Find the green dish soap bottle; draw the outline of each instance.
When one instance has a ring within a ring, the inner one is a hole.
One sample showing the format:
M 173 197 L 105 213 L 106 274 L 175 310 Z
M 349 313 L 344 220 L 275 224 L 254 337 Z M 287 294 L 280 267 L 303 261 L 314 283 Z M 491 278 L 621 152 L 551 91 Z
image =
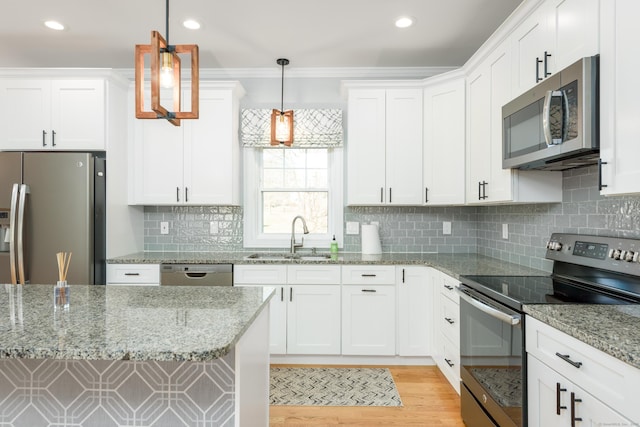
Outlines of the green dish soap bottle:
M 335 235 L 333 235 L 333 238 L 330 244 L 330 252 L 332 256 L 333 260 L 334 259 L 337 257 L 338 251 L 338 244 L 336 240 Z

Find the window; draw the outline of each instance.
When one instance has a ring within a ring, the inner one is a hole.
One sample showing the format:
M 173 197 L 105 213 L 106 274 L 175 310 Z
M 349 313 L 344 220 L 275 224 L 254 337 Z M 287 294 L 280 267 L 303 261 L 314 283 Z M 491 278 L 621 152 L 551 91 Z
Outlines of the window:
M 290 247 L 292 221 L 295 216 L 302 215 L 307 223 L 309 234 L 304 235 L 306 248 L 328 249 L 334 233 L 340 244 L 342 240 L 343 201 L 342 196 L 342 148 L 311 149 L 307 148 L 267 148 L 261 149 L 245 148 L 245 161 L 244 186 L 245 190 L 244 219 L 244 247 Z M 302 227 L 296 222 L 296 235 L 299 242 L 302 233 Z

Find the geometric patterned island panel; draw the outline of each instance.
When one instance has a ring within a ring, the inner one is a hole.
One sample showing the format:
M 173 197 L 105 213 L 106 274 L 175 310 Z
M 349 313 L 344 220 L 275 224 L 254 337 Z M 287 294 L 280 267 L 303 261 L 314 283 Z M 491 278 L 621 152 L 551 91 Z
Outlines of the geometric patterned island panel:
M 0 426 L 25 427 L 66 426 L 105 427 L 132 426 L 167 427 L 213 427 L 234 425 L 235 387 L 234 348 L 225 357 L 205 362 L 107 361 L 37 359 L 0 359 Z

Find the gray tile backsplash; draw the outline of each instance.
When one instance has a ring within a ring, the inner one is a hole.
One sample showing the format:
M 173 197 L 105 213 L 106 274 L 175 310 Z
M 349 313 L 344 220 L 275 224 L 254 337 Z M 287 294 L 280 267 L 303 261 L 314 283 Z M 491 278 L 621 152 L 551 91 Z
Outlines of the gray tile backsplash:
M 471 207 L 345 207 L 344 220 L 362 223 L 379 222 L 383 252 L 427 252 L 460 253 L 476 252 L 507 261 L 547 271 L 551 270 L 551 263 L 544 259 L 544 245 L 552 232 L 565 232 L 640 238 L 640 196 L 602 197 L 597 187 L 597 167 L 588 167 L 563 172 L 563 203 L 548 204 L 510 205 Z M 145 235 L 144 248 L 148 251 L 243 251 L 242 239 L 243 215 L 241 207 L 155 207 L 145 207 Z M 344 250 L 348 252 L 360 252 L 360 235 L 344 235 Z M 170 226 L 169 235 L 160 235 L 160 221 L 168 221 Z M 442 233 L 442 221 L 452 222 L 452 235 Z M 508 224 L 509 239 L 502 239 L 502 224 Z M 211 221 L 215 228 L 211 234 Z

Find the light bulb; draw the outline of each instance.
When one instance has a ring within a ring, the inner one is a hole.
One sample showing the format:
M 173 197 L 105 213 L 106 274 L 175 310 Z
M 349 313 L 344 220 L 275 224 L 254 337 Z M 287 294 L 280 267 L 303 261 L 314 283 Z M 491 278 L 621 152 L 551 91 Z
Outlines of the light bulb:
M 173 61 L 172 54 L 164 51 L 161 55 L 160 85 L 164 88 L 171 88 L 174 86 L 174 82 Z
M 290 122 L 289 124 L 290 118 L 282 113 L 277 121 L 276 119 L 276 129 L 275 133 L 277 141 L 286 141 L 290 140 L 290 136 L 289 132 L 290 128 Z

